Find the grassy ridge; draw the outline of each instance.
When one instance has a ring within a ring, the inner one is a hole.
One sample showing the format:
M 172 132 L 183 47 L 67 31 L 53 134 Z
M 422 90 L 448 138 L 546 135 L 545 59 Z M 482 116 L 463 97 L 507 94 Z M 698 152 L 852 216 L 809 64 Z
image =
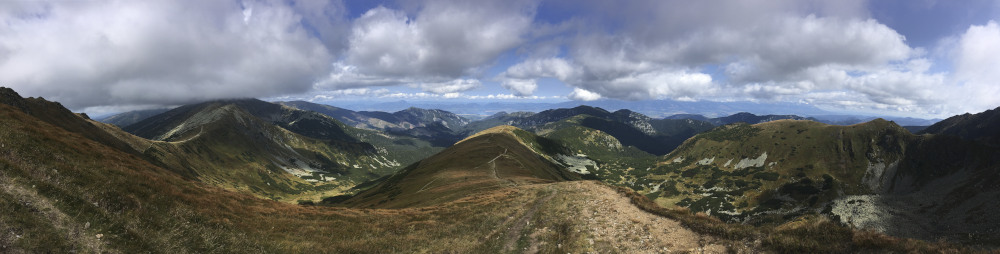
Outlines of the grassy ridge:
M 393 208 L 431 205 L 450 201 L 484 191 L 513 186 L 556 181 L 577 180 L 581 177 L 565 170 L 542 156 L 531 148 L 546 149 L 533 134 L 509 126 L 499 126 L 470 137 L 443 151 L 406 168 L 374 187 L 345 202 L 351 206 Z

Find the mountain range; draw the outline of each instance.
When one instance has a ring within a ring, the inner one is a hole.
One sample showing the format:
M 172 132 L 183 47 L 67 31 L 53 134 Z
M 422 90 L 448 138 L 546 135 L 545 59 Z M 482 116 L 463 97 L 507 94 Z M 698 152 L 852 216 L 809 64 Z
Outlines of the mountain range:
M 122 127 L 95 121 L 41 98 L 24 98 L 6 87 L 0 90 L 0 252 L 547 252 L 675 252 L 966 252 L 997 248 L 1000 222 L 988 214 L 998 208 L 1000 168 L 995 111 L 951 117 L 914 134 L 892 121 L 878 119 L 854 125 L 831 125 L 791 115 L 758 116 L 747 114 L 701 119 L 690 116 L 658 119 L 628 110 L 608 111 L 597 107 L 581 106 L 532 112 L 499 113 L 475 122 L 447 111 L 408 108 L 392 113 L 349 110 L 305 102 L 272 103 L 253 99 L 220 100 L 182 106 L 144 118 L 139 114 L 119 118 L 135 122 Z

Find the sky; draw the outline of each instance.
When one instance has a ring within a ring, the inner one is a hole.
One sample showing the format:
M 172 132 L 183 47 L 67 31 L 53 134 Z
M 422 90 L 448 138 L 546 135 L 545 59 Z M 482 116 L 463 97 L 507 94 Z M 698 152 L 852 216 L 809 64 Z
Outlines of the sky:
M 535 0 L 281 1 L 123 0 L 0 1 L 0 86 L 11 87 L 23 95 L 58 101 L 72 110 L 97 113 L 178 105 L 214 99 L 255 97 L 273 100 L 344 101 L 394 101 L 398 100 L 539 102 L 610 100 L 748 101 L 805 103 L 836 112 L 869 112 L 896 116 L 942 117 L 1000 107 L 1000 0 L 937 1 L 933 0 L 840 0 L 832 1 L 786 0 L 698 1 L 670 0 Z

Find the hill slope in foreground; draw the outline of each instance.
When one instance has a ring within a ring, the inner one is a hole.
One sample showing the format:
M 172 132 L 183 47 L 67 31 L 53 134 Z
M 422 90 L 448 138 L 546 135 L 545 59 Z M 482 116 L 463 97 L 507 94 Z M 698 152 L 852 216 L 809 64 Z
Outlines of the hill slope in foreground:
M 721 252 L 731 250 L 746 252 L 777 251 L 861 251 L 874 249 L 896 251 L 931 251 L 942 246 L 850 230 L 821 219 L 798 221 L 772 228 L 757 228 L 721 223 L 706 216 L 660 208 L 631 191 L 591 181 L 559 181 L 573 179 L 571 174 L 552 177 L 542 173 L 559 168 L 544 168 L 522 172 L 514 185 L 497 185 L 465 195 L 393 209 L 373 209 L 296 205 L 267 200 L 191 180 L 154 164 L 142 156 L 114 148 L 63 127 L 42 120 L 21 109 L 0 103 L 0 253 L 55 253 L 222 252 L 226 253 L 351 252 L 387 253 L 394 252 L 452 252 L 475 253 L 519 252 L 615 252 L 644 253 L 682 251 Z M 498 172 L 518 172 L 518 168 L 502 168 L 514 165 L 545 165 L 544 155 L 531 155 L 507 140 L 507 150 L 518 150 L 508 159 L 497 159 Z M 473 146 L 481 139 L 496 135 L 483 135 L 462 142 L 482 151 L 484 155 L 469 154 L 466 161 L 488 161 L 496 157 L 495 148 Z M 399 186 L 427 185 L 404 177 L 395 183 Z M 53 105 L 50 110 L 68 112 L 60 106 Z M 80 118 L 63 121 L 86 121 Z

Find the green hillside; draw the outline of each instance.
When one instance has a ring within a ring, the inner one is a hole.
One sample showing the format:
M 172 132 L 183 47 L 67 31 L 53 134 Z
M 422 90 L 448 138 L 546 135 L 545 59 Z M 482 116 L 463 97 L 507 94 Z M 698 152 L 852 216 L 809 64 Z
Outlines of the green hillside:
M 285 107 L 257 100 L 234 100 L 205 103 L 181 107 L 130 126 L 129 131 L 155 140 L 141 143 L 136 149 L 153 158 L 158 163 L 183 175 L 228 189 L 237 190 L 263 197 L 290 202 L 301 200 L 319 200 L 326 197 L 352 193 L 351 188 L 360 183 L 389 174 L 440 149 L 415 138 L 392 136 L 374 131 L 351 128 L 320 114 Z

